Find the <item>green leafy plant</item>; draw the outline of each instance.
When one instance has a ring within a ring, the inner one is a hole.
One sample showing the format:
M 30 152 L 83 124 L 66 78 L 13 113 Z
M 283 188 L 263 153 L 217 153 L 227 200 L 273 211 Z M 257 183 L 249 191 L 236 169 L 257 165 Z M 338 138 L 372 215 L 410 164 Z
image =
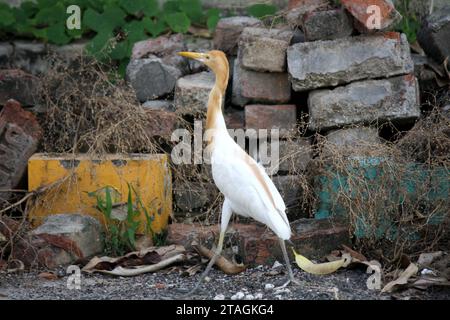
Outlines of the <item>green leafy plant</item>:
M 97 209 L 100 210 L 104 217 L 106 222 L 106 232 L 104 240 L 106 254 L 117 256 L 123 255 L 124 253 L 135 249 L 136 239 L 136 233 L 140 225 L 140 222 L 135 220 L 140 216 L 140 212 L 136 208 L 133 202 L 132 195 L 132 191 L 129 184 L 128 191 L 128 195 L 125 214 L 118 214 L 113 211 L 117 206 L 118 197 L 114 197 L 118 192 L 112 187 L 108 186 L 99 190 L 99 191 L 89 193 L 89 196 L 95 197 Z
M 399 4 L 397 5 L 397 9 L 401 14 L 403 18 L 396 27 L 396 30 L 403 33 L 407 36 L 409 42 L 412 43 L 416 42 L 417 38 L 417 34 L 420 29 L 421 25 L 419 20 L 415 14 L 415 13 L 410 10 L 410 0 L 401 0 Z

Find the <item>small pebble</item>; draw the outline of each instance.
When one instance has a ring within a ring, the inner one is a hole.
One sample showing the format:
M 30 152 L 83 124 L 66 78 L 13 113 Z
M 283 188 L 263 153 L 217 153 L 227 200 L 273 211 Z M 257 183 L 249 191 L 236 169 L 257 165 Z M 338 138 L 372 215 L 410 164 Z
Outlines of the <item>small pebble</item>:
M 242 300 L 245 296 L 246 295 L 242 292 L 237 292 L 235 295 L 231 296 L 231 300 Z
M 225 296 L 223 294 L 219 294 L 217 295 L 212 299 L 217 300 L 225 300 Z
M 276 261 L 275 261 L 272 267 L 272 269 L 276 269 L 283 266 L 280 262 Z
M 211 280 L 211 278 L 207 276 L 204 278 L 205 283 L 206 282 L 210 282 Z
M 278 289 L 273 293 L 276 295 L 278 295 L 286 293 L 286 294 L 291 292 L 290 289 L 286 288 L 281 288 L 283 289 Z
M 262 293 L 258 293 L 255 295 L 255 299 L 257 300 L 261 300 L 263 298 L 263 294 Z
M 272 284 L 269 283 L 265 285 L 265 290 L 268 291 L 273 289 L 276 287 Z
M 251 294 L 247 294 L 244 299 L 247 300 L 255 300 L 255 297 Z

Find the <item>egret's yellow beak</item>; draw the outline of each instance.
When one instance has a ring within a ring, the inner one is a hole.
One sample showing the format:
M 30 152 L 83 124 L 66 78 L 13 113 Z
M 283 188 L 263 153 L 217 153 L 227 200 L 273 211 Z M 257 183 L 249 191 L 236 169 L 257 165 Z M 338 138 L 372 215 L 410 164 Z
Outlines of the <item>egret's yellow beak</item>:
M 178 52 L 178 55 L 182 56 L 187 58 L 194 59 L 198 60 L 204 58 L 204 54 L 203 53 L 191 52 Z

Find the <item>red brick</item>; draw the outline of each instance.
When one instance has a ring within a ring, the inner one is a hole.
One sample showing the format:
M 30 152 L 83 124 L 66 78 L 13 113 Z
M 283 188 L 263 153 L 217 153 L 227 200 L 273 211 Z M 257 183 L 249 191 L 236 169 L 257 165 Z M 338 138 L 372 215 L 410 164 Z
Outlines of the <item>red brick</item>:
M 333 250 L 338 248 L 342 244 L 348 244 L 350 241 L 347 227 L 335 221 L 310 219 L 300 219 L 290 224 L 294 235 L 290 238 L 294 244 L 297 251 L 302 254 L 310 258 L 322 258 Z M 227 238 L 233 239 L 235 245 L 241 250 L 241 254 L 245 264 L 250 266 L 263 264 L 268 265 L 272 265 L 275 260 L 284 261 L 281 252 L 278 239 L 273 232 L 265 226 L 255 222 L 250 224 L 235 223 L 230 225 L 227 232 Z M 194 239 L 204 242 L 212 243 L 213 238 L 218 238 L 219 229 L 218 225 L 208 226 L 202 226 L 198 224 L 186 224 L 176 223 L 169 225 L 168 231 L 168 243 L 189 246 Z M 292 253 L 289 249 L 289 254 L 292 260 Z
M 14 99 L 18 101 L 21 105 L 26 106 L 34 106 L 37 100 L 38 84 L 38 78 L 21 70 L 17 69 L 12 69 L 10 70 L 0 70 L 0 105 L 5 105 L 9 99 Z
M 367 24 L 370 17 L 373 13 L 369 11 L 368 14 L 368 7 L 374 5 L 380 7 L 381 21 L 381 26 L 378 30 L 385 30 L 394 25 L 401 19 L 401 15 L 399 13 L 395 8 L 390 0 L 342 0 L 341 3 L 356 19 L 359 23 L 357 26 L 360 31 L 368 31 Z
M 266 105 L 255 104 L 245 106 L 245 119 L 246 129 L 269 129 L 268 134 L 270 134 L 270 129 L 280 129 L 280 137 L 288 136 L 294 132 L 296 125 L 296 105 Z
M 149 117 L 149 125 L 147 129 L 150 137 L 156 136 L 166 138 L 170 138 L 174 130 L 177 129 L 178 121 L 178 117 L 174 112 L 159 110 L 145 110 Z
M 23 110 L 19 103 L 14 100 L 9 100 L 0 113 L 0 189 L 11 189 L 17 186 L 21 179 L 26 169 L 28 160 L 36 150 L 42 135 L 42 130 L 36 118 L 31 112 Z M 10 194 L 2 191 L 0 194 L 0 200 L 9 200 Z

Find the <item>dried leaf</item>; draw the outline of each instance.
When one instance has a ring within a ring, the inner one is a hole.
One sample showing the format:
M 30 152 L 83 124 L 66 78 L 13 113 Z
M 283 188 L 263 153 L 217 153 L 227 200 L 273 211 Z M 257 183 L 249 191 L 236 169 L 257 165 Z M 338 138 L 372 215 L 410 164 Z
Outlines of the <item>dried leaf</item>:
M 181 275 L 184 276 L 192 276 L 196 274 L 202 270 L 202 264 L 199 264 L 192 266 L 187 269 L 183 271 Z
M 345 245 L 342 245 L 342 246 L 345 251 L 345 252 L 349 253 L 352 258 L 356 258 L 357 259 L 360 261 L 367 261 L 367 258 L 362 254 L 356 251 Z
M 324 275 L 332 273 L 336 271 L 340 268 L 343 267 L 345 263 L 348 263 L 351 259 L 350 255 L 346 254 L 343 255 L 342 259 L 335 261 L 318 264 L 316 264 L 309 260 L 305 257 L 299 254 L 293 249 L 293 251 L 295 256 L 295 260 L 297 264 L 300 268 L 306 272 L 313 274 L 320 275 Z
M 417 280 L 410 285 L 412 287 L 419 289 L 424 290 L 431 286 L 450 286 L 450 281 L 443 277 L 423 276 Z
M 235 264 L 229 261 L 229 260 L 222 256 L 220 256 L 216 261 L 216 265 L 225 273 L 230 275 L 239 273 L 245 270 L 246 266 L 242 264 Z M 191 245 L 200 254 L 210 259 L 214 256 L 214 252 L 206 248 L 200 244 L 194 241 Z
M 54 280 L 58 279 L 58 277 L 55 273 L 51 272 L 43 272 L 39 274 L 38 277 L 42 279 L 49 280 Z
M 387 292 L 391 292 L 403 285 L 406 285 L 411 277 L 417 274 L 418 270 L 418 268 L 415 264 L 411 263 L 405 271 L 403 271 L 397 279 L 388 283 L 382 290 L 381 293 Z

